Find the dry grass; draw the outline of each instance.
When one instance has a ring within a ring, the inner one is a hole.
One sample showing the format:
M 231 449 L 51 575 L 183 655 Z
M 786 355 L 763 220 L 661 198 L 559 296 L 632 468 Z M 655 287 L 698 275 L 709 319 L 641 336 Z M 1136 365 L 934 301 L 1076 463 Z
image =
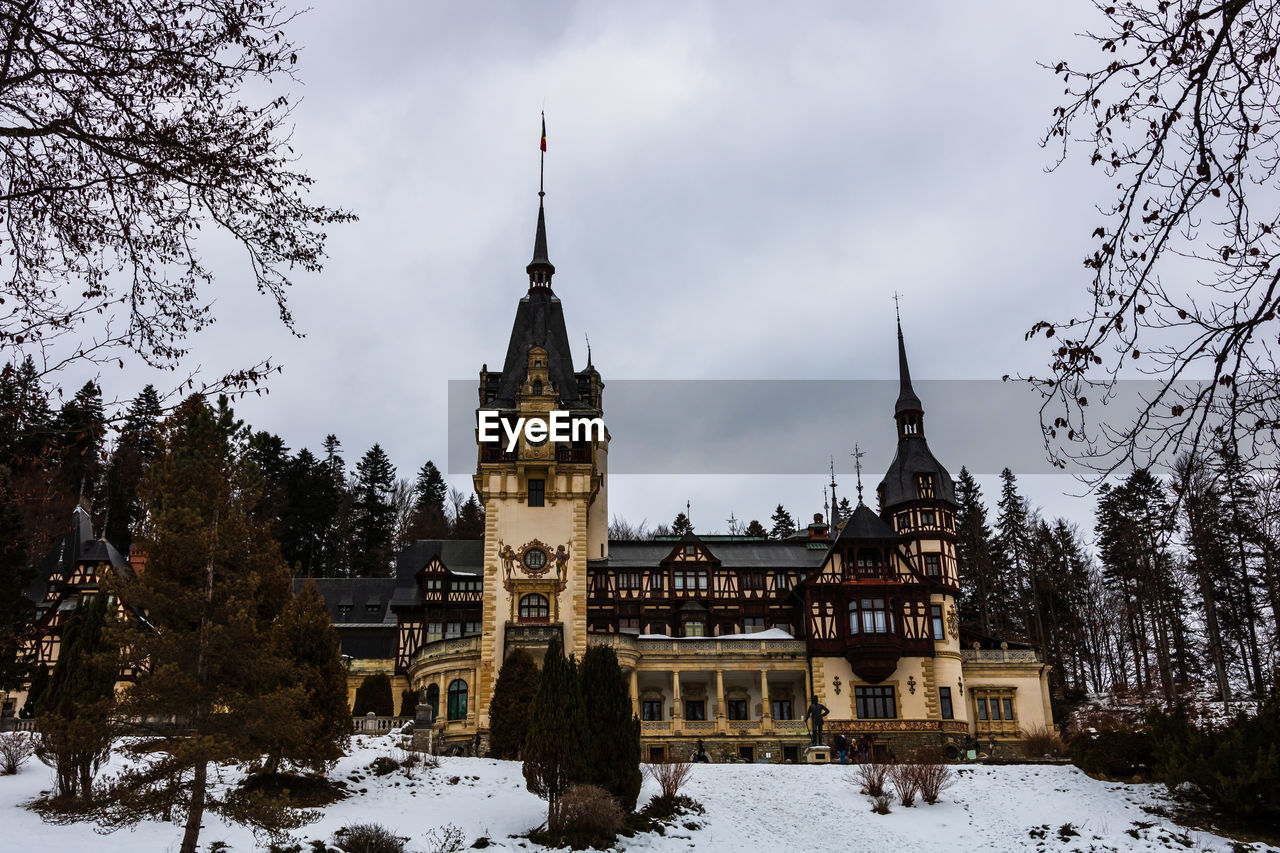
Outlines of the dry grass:
M 1039 726 L 1024 732 L 1020 744 L 1020 749 L 1024 757 L 1031 759 L 1048 756 L 1057 756 L 1065 753 L 1064 745 L 1056 730 L 1050 729 L 1043 726 Z
M 626 818 L 616 799 L 602 788 L 592 785 L 573 785 L 557 801 L 556 826 L 550 828 L 554 832 L 611 841 L 624 826 Z

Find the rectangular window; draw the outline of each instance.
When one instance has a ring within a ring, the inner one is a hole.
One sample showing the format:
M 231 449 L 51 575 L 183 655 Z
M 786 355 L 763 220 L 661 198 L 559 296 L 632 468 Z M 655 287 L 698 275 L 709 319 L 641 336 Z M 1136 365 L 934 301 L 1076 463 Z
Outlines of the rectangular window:
M 464 633 L 471 635 L 480 634 L 481 630 L 480 621 L 470 621 L 464 623 Z
M 690 544 L 684 546 L 683 552 L 686 557 L 696 557 L 698 552 L 697 546 Z
M 540 507 L 544 506 L 545 492 L 545 479 L 540 479 L 530 478 L 528 481 L 528 507 Z
M 430 642 L 441 639 L 443 631 L 443 624 L 440 622 L 427 622 L 427 641 Z
M 703 721 L 706 719 L 705 714 L 705 700 L 684 700 L 685 715 L 685 719 L 691 721 Z
M 708 586 L 708 575 L 707 571 L 678 569 L 673 572 L 673 589 L 677 591 L 705 591 Z
M 778 572 L 775 576 L 775 589 L 781 591 L 789 590 L 792 586 L 790 576 L 785 572 Z
M 979 698 L 976 700 L 977 720 L 984 721 L 988 719 L 987 712 L 987 707 L 985 698 Z
M 663 588 L 663 573 L 659 571 L 654 571 L 650 573 L 649 580 L 649 586 L 651 591 L 661 591 Z
M 367 613 L 374 614 L 378 614 L 381 610 L 381 605 L 377 604 L 367 604 L 365 609 Z
M 728 719 L 733 720 L 748 720 L 748 701 L 744 699 L 736 699 L 727 701 L 727 709 Z
M 684 637 L 700 637 L 705 636 L 705 623 L 702 621 L 689 621 L 684 624 Z
M 855 686 L 856 708 L 858 719 L 896 719 L 896 704 L 893 686 Z
M 639 618 L 633 618 L 623 617 L 619 619 L 619 629 L 621 633 L 639 634 L 640 630 L 640 622 Z
M 461 636 L 462 630 L 461 622 L 448 622 L 445 626 L 445 638 L 456 638 Z
M 939 693 L 941 719 L 950 720 L 954 718 L 953 708 L 950 687 L 939 687 Z
M 909 513 L 899 513 L 896 517 L 897 529 L 900 531 L 908 529 L 910 526 L 910 518 Z
M 649 748 L 649 762 L 655 764 L 660 764 L 665 762 L 665 747 L 661 746 L 655 746 Z
M 1007 697 L 1002 700 L 1005 720 L 1014 720 L 1013 707 L 1013 701 L 1011 697 Z
M 920 510 L 920 522 L 922 526 L 931 527 L 936 526 L 936 519 L 935 512 L 931 510 Z
M 650 623 L 648 629 L 648 633 L 654 635 L 665 635 L 667 631 L 667 625 L 664 623 Z
M 880 598 L 864 598 L 850 604 L 850 633 L 894 633 L 892 615 L 887 608 L 886 599 Z
M 743 573 L 742 578 L 742 588 L 745 590 L 766 590 L 766 576 L 764 572 L 751 571 Z
M 618 575 L 618 588 L 621 590 L 637 590 L 641 589 L 641 575 L 637 572 L 625 572 Z
M 793 719 L 792 712 L 792 702 L 788 699 L 782 700 L 773 700 L 771 704 L 773 717 L 776 720 L 789 720 Z
M 945 639 L 943 618 L 943 610 L 942 605 L 931 605 L 931 618 L 932 636 L 935 641 L 939 641 Z
M 428 590 L 439 591 L 442 586 L 442 581 L 438 578 L 431 578 L 424 581 L 424 589 Z
M 642 720 L 647 721 L 659 721 L 663 719 L 663 704 L 661 700 L 646 700 L 642 702 Z
M 765 630 L 765 621 L 763 617 L 744 617 L 744 633 L 749 634 Z
M 940 554 L 934 553 L 924 554 L 925 574 L 930 577 L 940 577 L 941 573 L 940 562 Z

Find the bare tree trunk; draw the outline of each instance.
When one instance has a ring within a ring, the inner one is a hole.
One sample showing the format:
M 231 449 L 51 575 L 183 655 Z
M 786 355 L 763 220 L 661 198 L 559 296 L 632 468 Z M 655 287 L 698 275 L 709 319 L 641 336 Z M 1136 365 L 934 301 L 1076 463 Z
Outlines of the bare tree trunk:
M 196 765 L 194 775 L 184 834 L 179 853 L 196 853 L 198 841 L 205 805 L 207 781 L 207 762 L 202 761 Z

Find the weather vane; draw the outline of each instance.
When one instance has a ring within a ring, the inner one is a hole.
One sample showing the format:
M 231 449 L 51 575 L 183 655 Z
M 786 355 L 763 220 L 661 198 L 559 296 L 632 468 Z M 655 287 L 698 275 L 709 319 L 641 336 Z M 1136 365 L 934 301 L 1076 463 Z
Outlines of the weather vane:
M 855 467 L 857 479 L 857 490 L 859 503 L 862 503 L 863 488 L 861 478 L 861 459 L 864 454 L 855 442 L 855 451 L 851 454 L 855 459 Z

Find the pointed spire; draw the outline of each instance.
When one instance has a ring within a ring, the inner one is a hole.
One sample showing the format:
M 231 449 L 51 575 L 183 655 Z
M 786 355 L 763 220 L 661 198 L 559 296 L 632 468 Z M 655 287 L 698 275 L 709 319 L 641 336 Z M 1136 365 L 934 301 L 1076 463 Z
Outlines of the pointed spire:
M 833 534 L 833 538 L 838 527 L 840 519 L 839 514 L 839 509 L 836 490 L 837 484 L 835 479 L 834 466 L 834 459 L 833 455 L 830 459 L 831 480 L 830 487 L 830 498 L 831 502 L 830 523 Z
M 856 481 L 858 500 L 859 505 L 863 505 L 863 488 L 861 476 L 862 472 L 861 465 L 861 459 L 865 454 L 860 450 L 859 446 L 855 443 L 855 450 L 853 455 L 855 459 Z
M 906 412 L 923 413 L 922 404 L 912 387 L 903 334 L 899 315 L 897 325 L 900 391 L 895 408 L 895 417 Z
M 540 142 L 540 172 L 539 207 L 532 262 L 525 268 L 530 278 L 530 293 L 544 289 L 549 292 L 551 288 L 551 282 L 555 269 L 548 257 L 544 207 L 543 200 L 545 196 L 544 187 L 546 136 L 545 112 L 542 117 L 542 134 Z

